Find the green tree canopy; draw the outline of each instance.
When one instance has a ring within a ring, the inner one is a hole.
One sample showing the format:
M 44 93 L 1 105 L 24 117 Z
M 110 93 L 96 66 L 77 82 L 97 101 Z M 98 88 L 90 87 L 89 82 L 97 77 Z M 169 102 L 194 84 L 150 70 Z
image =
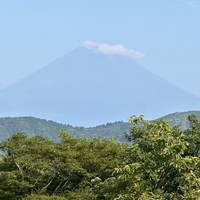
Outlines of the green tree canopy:
M 177 127 L 172 128 L 164 121 L 145 121 L 142 116 L 138 116 L 130 118 L 131 126 L 131 131 L 126 136 L 130 143 L 125 144 L 119 143 L 112 139 L 100 139 L 76 138 L 62 131 L 58 133 L 60 139 L 57 142 L 50 139 L 39 136 L 28 137 L 23 133 L 18 133 L 14 135 L 0 145 L 1 158 L 0 161 L 0 199 L 13 200 L 38 200 L 42 199 L 47 200 L 60 200 L 64 199 L 83 200 L 155 200 L 172 200 L 196 200 L 200 199 L 200 123 L 195 116 L 189 116 L 190 128 L 184 131 Z

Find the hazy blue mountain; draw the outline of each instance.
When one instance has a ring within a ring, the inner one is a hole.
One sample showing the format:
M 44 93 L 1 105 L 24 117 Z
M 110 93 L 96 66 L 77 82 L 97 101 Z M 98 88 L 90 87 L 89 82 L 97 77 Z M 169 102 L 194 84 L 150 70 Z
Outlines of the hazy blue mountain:
M 171 84 L 148 71 L 132 59 L 127 57 L 101 54 L 92 50 L 81 47 L 74 51 L 56 60 L 39 71 L 0 92 L 0 116 L 34 116 L 42 118 L 46 118 L 75 125 L 92 125 L 104 123 L 108 121 L 127 120 L 130 115 L 137 114 L 142 114 L 151 119 L 169 113 L 177 111 L 194 110 L 200 108 L 200 100 L 197 98 L 183 91 Z

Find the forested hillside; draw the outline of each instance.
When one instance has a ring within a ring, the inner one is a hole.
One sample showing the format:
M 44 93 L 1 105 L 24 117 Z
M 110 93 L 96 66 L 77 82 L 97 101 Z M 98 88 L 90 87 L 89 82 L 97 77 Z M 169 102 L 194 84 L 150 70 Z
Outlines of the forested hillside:
M 162 120 L 163 120 L 167 121 L 170 125 L 171 126 L 175 126 L 180 125 L 183 130 L 188 128 L 189 126 L 188 116 L 191 115 L 195 115 L 199 120 L 200 118 L 200 111 L 190 111 L 186 112 L 178 112 L 170 114 L 160 118 Z
M 110 139 L 100 139 L 78 138 L 71 136 L 61 130 L 58 134 L 60 140 L 57 142 L 41 136 L 35 136 L 29 137 L 22 133 L 18 133 L 14 135 L 0 145 L 1 154 L 0 165 L 0 199 L 5 200 L 137 200 L 198 200 L 200 197 L 200 123 L 195 116 L 189 116 L 189 129 L 183 131 L 176 127 L 172 128 L 166 122 L 160 121 L 146 121 L 140 116 L 130 118 L 131 129 L 127 137 L 129 144 L 122 143 L 118 143 Z
M 125 141 L 124 133 L 130 130 L 130 123 L 126 122 L 118 122 L 108 123 L 103 125 L 99 125 L 95 127 L 91 127 L 87 128 L 83 127 L 76 127 L 59 123 L 49 120 L 42 119 L 31 117 L 9 117 L 5 118 L 0 118 L 0 139 L 1 141 L 9 137 L 15 133 L 20 131 L 25 133 L 29 135 L 39 135 L 47 137 L 54 139 L 58 138 L 56 134 L 57 130 L 66 130 L 74 136 L 81 136 L 94 137 L 109 138 L 113 137 L 120 141 Z M 173 113 L 163 117 L 162 117 L 157 120 L 164 120 L 169 122 L 170 126 L 180 125 L 183 130 L 187 129 L 189 125 L 188 119 L 187 119 L 190 114 L 195 114 L 199 120 L 200 118 L 200 111 L 190 111 L 188 112 L 181 112 Z
M 95 127 L 86 128 L 82 127 L 74 127 L 70 125 L 66 125 L 52 121 L 31 117 L 9 117 L 7 118 L 0 118 L 0 139 L 1 141 L 9 137 L 15 133 L 18 132 L 23 132 L 29 135 L 39 135 L 47 137 L 54 139 L 58 139 L 57 134 L 56 135 L 57 130 L 66 130 L 72 135 L 80 137 L 80 136 L 109 138 L 114 137 L 121 141 L 125 141 L 124 133 L 128 131 L 130 128 L 130 124 L 125 122 L 118 122 L 108 123 L 104 125 L 100 125 Z

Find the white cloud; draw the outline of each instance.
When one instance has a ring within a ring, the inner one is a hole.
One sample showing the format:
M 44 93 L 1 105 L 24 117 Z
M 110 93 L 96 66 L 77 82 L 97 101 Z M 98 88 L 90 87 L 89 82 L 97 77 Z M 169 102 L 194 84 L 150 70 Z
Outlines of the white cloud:
M 141 59 L 145 56 L 144 55 L 143 53 L 136 50 L 127 48 L 120 44 L 116 44 L 102 43 L 97 42 L 88 40 L 83 43 L 83 46 L 89 49 L 94 49 L 98 52 L 105 54 L 112 55 L 117 55 L 130 57 L 134 59 Z

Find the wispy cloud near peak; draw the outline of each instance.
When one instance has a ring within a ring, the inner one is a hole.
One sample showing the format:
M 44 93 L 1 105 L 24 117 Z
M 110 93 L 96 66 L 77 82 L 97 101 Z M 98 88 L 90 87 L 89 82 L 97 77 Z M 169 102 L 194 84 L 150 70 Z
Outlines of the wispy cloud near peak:
M 144 56 L 145 55 L 141 52 L 133 49 L 127 48 L 120 44 L 119 44 L 101 43 L 89 40 L 87 42 L 86 40 L 83 44 L 84 47 L 90 49 L 94 49 L 99 52 L 105 54 L 111 55 L 115 55 L 126 56 L 135 59 L 142 59 Z

